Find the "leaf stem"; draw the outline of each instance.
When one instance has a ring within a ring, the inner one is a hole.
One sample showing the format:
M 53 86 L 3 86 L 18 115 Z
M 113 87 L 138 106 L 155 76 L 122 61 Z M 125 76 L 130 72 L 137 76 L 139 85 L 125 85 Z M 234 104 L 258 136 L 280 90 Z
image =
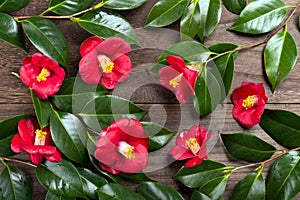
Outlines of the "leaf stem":
M 37 166 L 31 163 L 22 161 L 20 160 L 14 159 L 12 158 L 0 157 L 0 160 L 3 161 L 8 161 L 12 162 L 19 163 L 29 166 L 36 168 Z

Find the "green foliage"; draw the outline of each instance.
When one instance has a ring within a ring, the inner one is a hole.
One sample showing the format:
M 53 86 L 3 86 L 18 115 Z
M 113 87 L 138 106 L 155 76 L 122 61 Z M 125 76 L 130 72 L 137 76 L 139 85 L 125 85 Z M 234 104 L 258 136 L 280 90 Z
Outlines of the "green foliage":
M 50 11 L 51 11 L 59 15 L 70 15 L 84 10 L 91 6 L 91 4 L 96 0 L 51 0 L 49 7 L 44 13 Z
M 147 0 L 103 0 L 102 2 L 104 3 L 104 7 L 107 8 L 118 10 L 128 10 L 137 8 L 144 4 Z
M 225 7 L 230 11 L 236 14 L 240 14 L 243 9 L 244 9 L 247 4 L 247 0 L 222 0 Z
M 220 177 L 212 179 L 206 183 L 202 186 L 200 187 L 199 191 L 204 194 L 208 196 L 209 197 L 213 200 L 217 200 L 221 199 L 222 196 L 225 190 L 228 179 L 228 176 L 222 176 L 224 177 Z
M 10 11 L 15 11 L 20 9 L 27 5 L 30 1 L 31 0 L 0 0 L 0 11 L 5 11 L 3 12 Z
M 193 38 L 194 38 L 197 34 L 200 27 L 200 7 L 198 3 L 196 2 L 191 4 L 185 10 L 180 23 L 180 31 L 182 40 L 184 40 L 184 38 L 189 37 L 186 39 Z

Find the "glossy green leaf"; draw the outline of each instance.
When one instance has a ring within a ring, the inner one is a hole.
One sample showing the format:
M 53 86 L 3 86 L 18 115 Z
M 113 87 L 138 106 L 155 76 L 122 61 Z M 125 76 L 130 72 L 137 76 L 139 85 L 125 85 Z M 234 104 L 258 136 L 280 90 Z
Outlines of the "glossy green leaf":
M 286 5 L 280 0 L 256 0 L 248 4 L 243 10 L 233 25 L 228 29 L 240 32 L 252 34 L 258 34 L 265 33 L 271 31 L 277 27 L 284 19 L 286 15 L 287 11 Z
M 193 192 L 190 200 L 211 200 L 211 198 L 197 190 L 194 190 Z
M 224 164 L 209 160 L 204 160 L 201 164 L 195 167 L 182 167 L 177 173 L 175 177 L 186 186 L 190 188 L 199 188 L 206 184 L 208 182 L 215 178 L 222 177 L 223 177 L 224 173 L 222 172 L 228 168 Z
M 234 188 L 231 199 L 234 200 L 241 200 L 239 199 L 248 200 L 253 200 L 251 199 L 260 200 L 264 200 L 265 198 L 265 182 L 262 174 L 261 171 L 257 171 L 259 172 L 254 172 L 250 174 L 249 174 L 239 181 L 237 185 Z
M 30 41 L 39 51 L 57 61 L 58 63 L 67 68 L 68 64 L 68 56 L 69 56 L 67 44 L 61 31 L 57 28 L 55 24 L 49 20 L 39 17 L 32 17 L 21 21 L 22 23 L 23 29 L 25 33 Z
M 153 180 L 149 178 L 146 173 L 140 172 L 142 173 L 127 174 L 123 173 L 122 175 L 121 173 L 121 177 L 122 177 L 128 180 L 137 181 L 151 181 Z
M 59 15 L 70 15 L 84 10 L 90 7 L 91 5 L 95 0 L 51 0 L 49 7 L 44 13 L 51 11 Z
M 54 106 L 59 109 L 65 112 L 73 113 L 77 113 L 81 111 L 85 104 L 87 102 L 95 98 L 108 93 L 108 91 L 104 89 L 101 85 L 89 85 L 82 81 L 83 80 L 79 77 L 73 78 L 73 77 L 64 80 L 62 85 L 58 93 L 50 99 Z
M 87 13 L 80 18 L 75 20 L 82 28 L 94 35 L 95 35 L 99 36 L 105 39 L 112 37 L 118 37 L 122 38 L 129 43 L 133 44 L 137 44 L 138 42 L 137 37 L 134 30 L 130 24 L 130 23 L 120 16 L 109 12 L 103 11 L 93 11 L 95 12 L 91 12 Z
M 240 14 L 242 10 L 246 7 L 247 3 L 247 0 L 222 0 L 224 5 L 226 8 L 227 9 L 231 12 L 236 14 Z
M 87 131 L 84 126 L 81 122 L 75 115 L 68 113 L 53 111 L 53 112 L 50 118 L 50 129 L 52 136 L 52 138 L 55 144 L 64 155 L 71 160 L 81 164 L 85 164 L 87 157 L 87 152 L 86 154 L 84 143 L 87 143 Z
M 83 190 L 82 181 L 79 173 L 72 163 L 71 163 L 66 160 L 62 160 L 60 163 L 55 162 L 51 162 L 47 161 L 42 165 L 38 165 L 36 169 L 36 176 L 38 180 L 42 185 L 44 187 L 48 190 L 54 194 L 61 196 L 70 197 L 78 197 L 87 198 Z
M 266 45 L 264 52 L 264 61 L 265 71 L 270 82 L 272 86 L 272 91 L 274 91 L 277 86 L 283 81 L 296 64 L 298 55 L 297 46 L 292 36 L 285 30 L 284 32 L 278 33 L 271 38 Z
M 18 10 L 22 8 L 28 4 L 30 0 L 0 0 L 0 11 L 14 11 Z M 1 24 L 3 25 L 2 22 Z
M 74 197 L 66 197 L 54 194 L 49 191 L 48 191 L 46 195 L 45 200 L 76 200 L 76 198 Z
M 144 4 L 147 0 L 103 0 L 104 5 L 103 7 L 111 9 L 120 10 L 128 10 L 137 8 Z
M 288 111 L 282 110 L 273 110 L 265 109 L 263 114 L 261 118 L 260 125 L 263 130 L 278 143 L 283 146 L 289 148 L 294 148 L 299 147 L 300 141 L 300 116 L 299 116 L 294 113 Z
M 45 101 L 40 100 L 34 93 L 32 90 L 30 90 L 31 94 L 31 96 L 33 104 L 37 119 L 41 128 L 43 128 L 49 125 L 49 123 L 50 117 L 52 113 L 52 109 L 50 104 L 47 100 Z
M 200 26 L 200 7 L 198 3 L 196 1 L 188 6 L 184 12 L 180 22 L 180 26 L 181 40 L 190 39 L 195 37 L 199 30 Z
M 2 40 L 22 49 L 26 50 L 26 48 L 24 38 L 22 32 L 17 23 L 12 16 L 9 15 L 4 13 L 0 13 L 0 25 L 1 23 L 0 30 L 0 40 Z
M 228 179 L 228 177 L 226 176 L 222 177 L 215 178 L 211 180 L 202 186 L 201 187 L 199 190 L 201 193 L 205 194 L 213 200 L 218 200 L 222 197 L 225 190 Z
M 222 10 L 220 0 L 200 0 L 198 1 L 200 8 L 200 29 L 198 32 L 199 37 L 202 42 L 211 34 L 219 22 L 221 16 Z
M 88 102 L 83 109 L 78 115 L 83 119 L 87 126 L 98 132 L 100 132 L 104 127 L 108 126 L 115 120 L 119 118 L 133 118 L 139 120 L 146 114 L 146 112 L 131 102 L 125 99 L 115 96 L 100 96 Z
M 144 199 L 159 200 L 184 200 L 180 193 L 179 193 L 175 190 L 172 188 L 167 186 L 160 183 L 154 182 L 146 182 L 139 184 L 137 188 L 138 193 L 144 196 L 146 198 Z
M 103 177 L 93 172 L 88 169 L 83 168 L 79 168 L 77 169 L 80 175 L 82 180 L 84 193 L 88 195 L 90 198 L 97 199 L 98 195 L 96 190 L 102 186 L 108 183 Z
M 287 200 L 291 199 L 300 192 L 300 184 L 299 180 L 300 174 L 300 151 L 293 151 L 281 157 L 274 162 L 271 168 L 267 178 L 266 191 L 267 189 L 267 196 L 266 194 L 267 199 L 278 200 Z
M 221 137 L 224 144 L 228 152 L 234 157 L 240 160 L 242 160 L 255 163 L 258 162 L 264 161 L 268 159 L 276 152 L 276 148 L 264 141 L 254 135 L 253 135 L 246 133 L 236 133 L 232 134 L 221 134 Z
M 104 200 L 101 198 L 101 194 L 105 194 L 106 196 L 111 198 L 105 198 L 103 199 L 124 200 L 145 200 L 145 198 L 139 194 L 136 193 L 130 190 L 119 184 L 112 183 L 108 183 L 110 184 L 107 184 L 98 189 L 99 200 Z
M 195 87 L 194 106 L 196 110 L 201 116 L 205 116 L 209 114 L 213 111 L 214 111 L 221 98 L 221 88 L 218 81 L 212 73 L 205 68 L 198 79 L 197 79 Z

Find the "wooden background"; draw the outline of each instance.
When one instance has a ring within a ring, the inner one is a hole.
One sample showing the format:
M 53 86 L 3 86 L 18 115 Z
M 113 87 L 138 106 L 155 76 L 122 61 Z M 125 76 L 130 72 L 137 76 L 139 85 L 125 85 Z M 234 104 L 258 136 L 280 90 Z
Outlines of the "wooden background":
M 163 122 L 165 126 L 171 129 L 183 129 L 188 128 L 198 121 L 205 126 L 213 128 L 215 124 L 221 125 L 224 119 L 224 126 L 219 127 L 219 132 L 230 133 L 245 131 L 252 133 L 275 144 L 258 126 L 244 131 L 231 117 L 232 104 L 229 96 L 225 101 L 224 107 L 219 107 L 217 114 L 199 119 L 193 110 L 192 105 L 180 106 L 173 94 L 159 85 L 156 78 L 147 72 L 145 67 L 155 62 L 162 51 L 160 39 L 165 40 L 166 45 L 172 44 L 172 39 L 163 34 L 169 31 L 178 35 L 179 22 L 167 27 L 168 30 L 150 30 L 145 36 L 143 30 L 138 30 L 140 40 L 142 40 L 143 48 L 139 48 L 131 53 L 134 69 L 132 76 L 126 83 L 120 85 L 119 89 L 114 94 L 128 98 L 146 109 L 150 109 L 150 113 L 144 120 Z M 239 86 L 242 81 L 263 82 L 269 97 L 267 108 L 286 109 L 300 114 L 299 69 L 299 61 L 288 77 L 282 83 L 272 95 L 270 88 L 263 73 L 262 60 L 263 45 L 255 48 L 240 52 L 235 63 L 235 75 L 232 88 Z M 27 41 L 29 53 L 23 51 L 10 45 L 0 41 L 1 48 L 0 55 L 0 78 L 1 82 L 0 91 L 1 95 L 0 102 L 0 120 L 24 113 L 34 113 L 29 92 L 19 79 L 12 75 L 11 72 L 18 72 L 24 57 L 38 51 Z M 212 35 L 206 40 L 205 45 L 207 46 L 221 42 L 230 42 L 238 45 L 254 43 L 264 39 L 267 35 L 253 36 L 240 35 L 225 30 L 234 23 L 237 16 L 229 12 L 223 6 L 221 21 Z M 79 53 L 79 45 L 91 35 L 69 20 L 53 20 L 63 33 L 69 46 L 70 56 L 69 66 L 70 70 L 68 76 L 76 75 L 80 58 Z M 185 188 L 172 178 L 178 169 L 182 166 L 183 162 L 174 162 L 165 168 L 149 173 L 150 177 L 174 188 L 181 192 L 187 200 L 192 192 Z M 149 0 L 141 7 L 131 11 L 122 11 L 118 12 L 130 22 L 134 28 L 143 28 L 148 13 L 157 0 Z M 238 161 L 226 154 L 225 150 L 215 131 L 213 140 L 217 143 L 210 146 L 209 158 L 229 165 L 240 166 L 248 163 Z M 19 11 L 10 13 L 15 16 L 30 15 L 38 15 L 47 8 L 50 0 L 31 0 L 28 6 Z M 34 200 L 44 199 L 46 191 L 40 185 L 36 179 L 34 169 L 26 166 L 13 164 L 20 168 L 28 174 L 33 183 Z M 238 171 L 231 176 L 223 199 L 229 199 L 234 185 L 249 172 L 254 168 L 250 168 Z M 300 40 L 298 25 L 299 10 L 288 24 L 288 29 L 299 46 Z M 283 0 L 287 5 L 294 5 L 299 2 L 295 0 Z M 129 187 L 134 189 L 136 183 L 124 182 Z M 23 154 L 16 157 L 24 160 L 29 159 Z M 136 77 L 142 78 L 138 84 L 134 83 Z M 266 173 L 270 165 L 267 165 L 264 170 Z M 142 73 L 149 76 L 140 76 Z M 294 199 L 300 199 L 299 195 Z M 131 88 L 136 90 L 131 92 Z

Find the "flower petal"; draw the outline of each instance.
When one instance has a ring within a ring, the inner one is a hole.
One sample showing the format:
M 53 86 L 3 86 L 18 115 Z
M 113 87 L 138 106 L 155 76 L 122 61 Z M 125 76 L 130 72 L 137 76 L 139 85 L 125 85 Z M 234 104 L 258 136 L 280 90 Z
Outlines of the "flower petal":
M 176 146 L 178 145 L 174 146 L 170 151 L 171 156 L 172 155 L 174 159 L 178 160 L 182 160 L 194 157 L 196 156 L 194 155 L 189 151 L 190 150 L 182 146 Z
M 19 153 L 23 151 L 23 149 L 21 148 L 24 143 L 23 139 L 21 138 L 19 134 L 17 134 L 12 138 L 11 143 L 11 147 L 12 151 L 17 152 L 15 153 Z
M 96 47 L 96 50 L 99 52 L 103 53 L 108 56 L 111 60 L 115 60 L 121 55 L 127 55 L 129 54 L 131 50 L 130 45 L 123 40 L 123 39 L 115 37 L 111 38 L 110 38 L 104 41 Z
M 104 170 L 110 172 L 110 173 L 115 175 L 120 174 L 120 171 L 112 168 L 100 163 L 100 167 Z
M 188 101 L 190 97 L 194 95 L 194 90 L 190 84 L 185 77 L 182 77 L 178 87 L 175 89 L 175 93 L 176 97 L 181 104 L 186 104 Z
M 186 167 L 193 167 L 198 166 L 202 162 L 204 158 L 196 157 L 193 158 L 187 161 L 184 165 Z
M 168 66 L 166 67 L 164 67 L 159 70 L 158 74 L 160 77 L 160 81 L 161 85 L 162 85 L 166 88 L 170 90 L 175 90 L 175 88 L 173 88 L 170 84 L 170 80 L 171 80 L 180 75 L 180 72 L 179 72 L 172 67 Z
M 80 55 L 83 57 L 92 51 L 96 47 L 101 43 L 103 42 L 103 39 L 101 37 L 97 36 L 92 36 L 90 37 L 83 42 L 80 47 Z
M 34 143 L 35 135 L 35 129 L 37 129 L 33 126 L 36 125 L 37 121 L 35 119 L 31 119 L 25 120 L 23 119 L 18 122 L 18 129 L 20 136 L 24 142 L 25 143 L 29 144 L 33 144 Z
M 97 59 L 97 52 L 93 51 L 83 57 L 82 58 L 80 61 L 79 66 L 79 72 L 83 81 L 89 84 L 99 84 L 101 80 L 102 74 L 102 72 L 100 72 Z

